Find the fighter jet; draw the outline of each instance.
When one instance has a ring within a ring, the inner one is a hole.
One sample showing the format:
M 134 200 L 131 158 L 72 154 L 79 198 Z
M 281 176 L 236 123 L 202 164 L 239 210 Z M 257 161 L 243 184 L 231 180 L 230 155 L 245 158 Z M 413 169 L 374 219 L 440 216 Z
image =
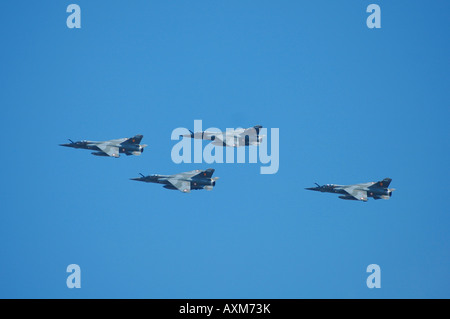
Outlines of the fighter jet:
M 320 186 L 316 183 L 317 187 L 305 188 L 305 189 L 309 190 L 332 193 L 342 194 L 343 195 L 338 197 L 345 200 L 357 200 L 366 202 L 368 199 L 368 197 L 373 197 L 375 200 L 380 199 L 388 199 L 392 196 L 392 192 L 396 189 L 392 188 L 388 188 L 392 180 L 391 178 L 386 178 L 381 181 L 350 185 L 342 185 L 328 184 Z
M 178 190 L 184 193 L 188 193 L 192 190 L 205 189 L 209 191 L 214 188 L 216 180 L 220 179 L 217 177 L 211 178 L 215 170 L 210 168 L 205 170 L 196 170 L 177 174 L 173 175 L 153 175 L 145 176 L 140 173 L 141 177 L 137 178 L 131 178 L 131 180 L 140 181 L 150 183 L 155 183 L 164 184 L 164 188 L 175 190 Z
M 117 139 L 105 141 L 86 141 L 86 140 L 74 142 L 69 139 L 70 143 L 60 144 L 60 146 L 93 150 L 92 154 L 98 156 L 107 156 L 114 157 L 118 158 L 120 153 L 124 153 L 127 155 L 141 155 L 147 145 L 139 145 L 144 135 L 135 135 L 134 137 Z
M 246 129 L 240 128 L 235 130 L 222 132 L 212 132 L 204 131 L 195 133 L 190 130 L 190 134 L 182 135 L 180 136 L 194 138 L 196 139 L 211 140 L 213 144 L 219 146 L 236 147 L 252 145 L 258 145 L 262 142 L 264 135 L 259 134 L 262 127 L 261 125 L 257 125 Z

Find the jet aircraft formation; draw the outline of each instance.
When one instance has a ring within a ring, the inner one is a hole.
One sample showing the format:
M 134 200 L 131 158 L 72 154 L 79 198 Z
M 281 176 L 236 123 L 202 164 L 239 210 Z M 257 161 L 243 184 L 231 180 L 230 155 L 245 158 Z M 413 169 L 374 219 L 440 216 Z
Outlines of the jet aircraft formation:
M 160 175 L 158 174 L 146 176 L 142 175 L 138 178 L 131 178 L 131 180 L 153 183 L 163 184 L 166 189 L 178 190 L 184 193 L 188 193 L 192 190 L 204 189 L 209 191 L 213 189 L 219 177 L 212 177 L 215 170 L 211 168 L 204 170 L 197 170 L 170 175 Z M 147 145 L 145 144 L 140 145 L 143 135 L 136 135 L 133 137 L 116 139 L 104 141 L 88 141 L 86 140 L 74 142 L 69 139 L 70 143 L 60 144 L 60 146 L 82 149 L 93 150 L 92 155 L 119 158 L 121 153 L 128 155 L 141 155 Z M 202 132 L 192 133 L 186 137 L 199 138 L 212 141 L 215 145 L 235 147 L 253 145 L 259 145 L 264 137 L 259 134 L 262 127 L 261 125 L 257 125 L 251 128 L 228 131 L 224 133 Z
M 188 193 L 192 190 L 204 189 L 209 191 L 213 189 L 219 177 L 212 177 L 215 170 L 211 168 L 204 170 L 197 170 L 170 175 L 161 175 L 157 174 L 145 176 L 141 173 L 141 177 L 130 179 L 136 181 L 163 184 L 166 189 L 178 190 L 184 193 Z M 328 184 L 320 186 L 316 183 L 317 187 L 307 188 L 305 189 L 316 191 L 341 194 L 340 199 L 348 200 L 367 201 L 369 196 L 375 199 L 389 199 L 392 195 L 394 188 L 388 188 L 392 180 L 391 178 L 386 178 L 381 181 L 349 185 L 342 185 Z M 143 136 L 139 134 L 129 138 L 123 138 L 104 141 L 88 141 L 86 140 L 74 142 L 69 139 L 70 143 L 60 144 L 60 146 L 82 149 L 93 150 L 92 155 L 99 156 L 106 156 L 118 158 L 121 153 L 128 155 L 141 155 L 144 151 L 146 144 L 140 144 Z M 181 137 L 208 140 L 214 145 L 228 147 L 236 147 L 253 145 L 257 146 L 261 144 L 265 135 L 260 135 L 261 125 L 256 125 L 254 127 L 223 132 L 211 132 L 207 131 L 195 132 L 190 131 L 190 133 Z

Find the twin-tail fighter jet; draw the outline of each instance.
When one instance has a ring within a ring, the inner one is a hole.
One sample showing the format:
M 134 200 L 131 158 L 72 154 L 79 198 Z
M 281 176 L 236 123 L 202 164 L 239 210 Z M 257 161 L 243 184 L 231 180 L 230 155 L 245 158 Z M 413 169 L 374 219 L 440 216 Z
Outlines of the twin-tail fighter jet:
M 86 141 L 86 140 L 74 142 L 69 139 L 70 143 L 60 144 L 60 146 L 93 150 L 92 154 L 98 156 L 107 156 L 119 158 L 121 152 L 127 155 L 141 155 L 147 145 L 139 145 L 144 135 L 135 135 L 134 137 L 117 139 L 105 141 Z
M 164 184 L 164 188 L 175 190 L 178 190 L 184 193 L 188 193 L 192 190 L 204 189 L 209 191 L 212 190 L 215 185 L 216 181 L 220 178 L 218 177 L 211 178 L 215 170 L 210 168 L 205 170 L 196 170 L 188 172 L 181 173 L 173 175 L 153 175 L 145 176 L 140 173 L 141 177 L 137 178 L 131 178 L 131 180 L 140 181 L 150 183 L 155 183 Z
M 316 183 L 317 187 L 307 188 L 305 189 L 310 190 L 331 193 L 343 194 L 339 198 L 346 200 L 357 200 L 366 202 L 370 196 L 375 199 L 388 199 L 392 196 L 392 192 L 396 189 L 392 188 L 388 188 L 392 180 L 391 178 L 386 178 L 381 181 L 350 185 L 342 185 L 328 184 L 320 186 Z
M 208 140 L 212 141 L 212 144 L 219 146 L 236 147 L 254 145 L 258 145 L 262 142 L 264 135 L 260 135 L 261 125 L 257 125 L 246 129 L 241 128 L 233 130 L 228 130 L 224 132 L 211 132 L 209 131 L 195 132 L 190 131 L 190 134 L 181 135 L 182 137 L 191 137 L 189 138 Z

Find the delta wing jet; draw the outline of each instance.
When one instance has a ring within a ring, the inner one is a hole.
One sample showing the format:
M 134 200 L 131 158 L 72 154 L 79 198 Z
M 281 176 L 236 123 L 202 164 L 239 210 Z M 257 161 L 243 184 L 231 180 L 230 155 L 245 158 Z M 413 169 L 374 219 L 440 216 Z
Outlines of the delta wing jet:
M 366 202 L 370 196 L 376 200 L 379 199 L 388 199 L 392 196 L 392 192 L 396 189 L 392 188 L 388 188 L 392 180 L 391 178 L 386 178 L 381 181 L 350 185 L 342 185 L 328 184 L 320 186 L 316 183 L 317 187 L 307 188 L 305 189 L 310 190 L 331 193 L 343 194 L 339 198 L 346 200 L 357 200 Z
M 215 170 L 210 168 L 205 170 L 196 170 L 188 172 L 181 173 L 173 175 L 158 175 L 158 174 L 146 176 L 142 175 L 138 178 L 131 178 L 131 180 L 140 181 L 150 183 L 156 183 L 163 184 L 165 188 L 174 190 L 178 190 L 184 193 L 188 193 L 192 190 L 205 189 L 209 191 L 214 188 L 216 180 L 220 179 L 217 177 L 211 178 Z
M 260 135 L 261 125 L 257 125 L 246 129 L 241 128 L 234 130 L 228 130 L 224 132 L 208 132 L 210 131 L 194 132 L 190 131 L 190 134 L 182 135 L 181 136 L 190 138 L 208 140 L 212 141 L 212 144 L 220 146 L 235 147 L 254 145 L 258 145 L 262 142 L 264 135 Z
M 139 145 L 144 135 L 137 135 L 130 138 L 124 138 L 105 141 L 86 141 L 86 140 L 74 142 L 69 139 L 70 143 L 60 144 L 60 146 L 93 150 L 92 154 L 98 156 L 107 156 L 119 158 L 121 152 L 127 155 L 141 155 L 147 145 Z

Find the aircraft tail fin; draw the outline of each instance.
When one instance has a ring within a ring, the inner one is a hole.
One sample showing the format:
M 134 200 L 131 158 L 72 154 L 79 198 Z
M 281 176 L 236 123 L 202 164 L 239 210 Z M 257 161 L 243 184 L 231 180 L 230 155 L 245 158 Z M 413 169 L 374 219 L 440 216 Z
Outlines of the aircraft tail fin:
M 215 169 L 210 168 L 208 169 L 207 169 L 203 171 L 196 175 L 197 176 L 207 178 L 211 178 L 215 170 Z
M 383 180 L 376 183 L 371 186 L 371 187 L 388 188 L 392 180 L 391 178 L 384 178 Z
M 125 144 L 140 144 L 141 141 L 143 137 L 144 136 L 139 134 L 137 135 L 136 135 L 130 138 L 123 143 Z

